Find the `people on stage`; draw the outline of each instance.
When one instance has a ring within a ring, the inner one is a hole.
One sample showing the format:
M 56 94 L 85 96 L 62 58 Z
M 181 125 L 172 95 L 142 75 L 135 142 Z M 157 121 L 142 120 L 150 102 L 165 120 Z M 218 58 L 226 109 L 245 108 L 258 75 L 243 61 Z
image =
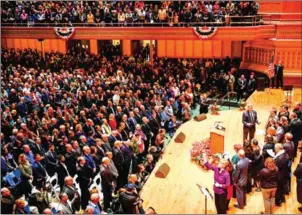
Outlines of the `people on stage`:
M 217 214 L 226 214 L 228 209 L 227 202 L 227 190 L 230 185 L 230 177 L 229 172 L 225 169 L 229 162 L 225 160 L 222 160 L 219 162 L 217 167 L 215 167 L 210 164 L 214 160 L 210 159 L 208 163 L 207 158 L 205 158 L 205 166 L 209 169 L 213 170 L 214 172 L 214 186 L 215 200 L 215 204 L 217 212 Z
M 253 110 L 253 106 L 252 104 L 248 104 L 247 107 L 247 111 L 244 112 L 242 116 L 243 128 L 243 142 L 248 139 L 249 139 L 249 143 L 254 138 L 256 129 L 256 123 L 259 124 L 261 124 L 260 123 L 257 117 L 257 112 Z
M 274 79 L 276 80 L 276 85 L 278 89 L 280 85 L 281 89 L 283 88 L 283 71 L 284 67 L 281 62 L 280 60 L 277 65 L 276 63 L 274 67 L 275 71 L 275 76 L 273 79 L 272 86 L 274 89 Z

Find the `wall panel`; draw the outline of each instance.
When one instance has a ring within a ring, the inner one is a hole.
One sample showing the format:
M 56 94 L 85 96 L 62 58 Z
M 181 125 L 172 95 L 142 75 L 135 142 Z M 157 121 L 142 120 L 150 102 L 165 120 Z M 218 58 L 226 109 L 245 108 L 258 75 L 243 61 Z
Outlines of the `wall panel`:
M 213 40 L 212 43 L 212 53 L 214 57 L 218 58 L 222 57 L 222 41 L 220 40 Z
M 222 56 L 225 57 L 229 56 L 229 58 L 232 54 L 232 45 L 231 41 L 227 40 L 223 40 L 225 41 L 222 41 Z
M 208 57 L 206 58 L 210 57 L 213 57 L 212 48 L 212 41 L 206 40 L 207 41 L 203 41 L 203 46 L 204 44 L 203 49 L 203 57 Z
M 7 40 L 6 39 L 2 39 L 1 42 L 1 47 L 7 49 Z
M 157 46 L 157 55 L 160 57 L 166 56 L 166 41 L 164 40 L 158 40 L 156 44 Z
M 175 50 L 175 48 L 178 48 L 176 47 L 175 46 L 175 41 L 173 40 L 167 40 L 165 46 L 166 44 L 166 56 L 171 57 L 176 57 Z
M 202 57 L 203 55 L 203 50 L 202 52 L 203 46 L 202 41 L 200 40 L 195 41 L 193 42 L 194 50 L 193 56 L 196 57 Z
M 175 53 L 176 57 L 183 57 L 185 56 L 184 51 L 184 41 L 182 40 L 176 40 L 175 43 Z
M 21 39 L 14 39 L 13 42 L 15 50 L 16 49 L 22 49 L 21 44 Z
M 192 57 L 194 56 L 193 51 L 194 53 L 194 49 L 195 47 L 193 45 L 193 41 L 191 40 L 185 40 L 184 45 L 184 56 L 187 57 Z
M 242 46 L 242 42 L 240 41 L 232 41 L 232 57 L 241 57 L 242 49 L 241 44 Z

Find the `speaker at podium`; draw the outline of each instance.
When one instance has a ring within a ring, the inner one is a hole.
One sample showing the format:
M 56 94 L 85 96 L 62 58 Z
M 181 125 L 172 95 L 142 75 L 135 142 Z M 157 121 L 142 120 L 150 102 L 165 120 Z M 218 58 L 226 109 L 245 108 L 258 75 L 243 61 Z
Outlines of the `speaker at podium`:
M 211 151 L 213 154 L 218 153 L 224 153 L 224 141 L 225 131 L 226 129 L 218 123 L 215 123 L 214 126 L 211 127 L 210 132 L 210 139 L 211 145 L 210 143 Z

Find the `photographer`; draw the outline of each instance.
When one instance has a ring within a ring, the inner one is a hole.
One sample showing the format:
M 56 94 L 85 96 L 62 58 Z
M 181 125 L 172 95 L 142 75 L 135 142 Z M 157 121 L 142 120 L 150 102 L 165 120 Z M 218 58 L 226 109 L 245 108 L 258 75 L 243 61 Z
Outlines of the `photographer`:
M 143 200 L 141 199 L 140 198 L 137 202 L 138 209 L 138 213 L 141 214 L 157 214 L 154 208 L 152 207 L 148 207 L 145 211 L 143 208 L 142 203 L 143 205 Z
M 137 214 L 137 210 L 135 202 L 136 204 L 138 197 L 138 196 L 135 192 L 135 188 L 133 184 L 128 184 L 125 192 L 121 193 L 119 197 L 119 200 L 121 204 L 124 214 Z

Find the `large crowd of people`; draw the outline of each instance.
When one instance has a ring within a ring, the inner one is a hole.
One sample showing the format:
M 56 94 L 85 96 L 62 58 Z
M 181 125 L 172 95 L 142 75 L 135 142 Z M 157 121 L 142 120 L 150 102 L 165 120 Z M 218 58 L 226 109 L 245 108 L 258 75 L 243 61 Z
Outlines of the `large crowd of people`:
M 204 23 L 218 23 L 225 24 L 227 17 L 232 16 L 240 17 L 245 16 L 256 15 L 260 5 L 255 1 L 171 1 L 1 1 L 1 18 L 2 24 L 10 25 L 21 24 L 30 26 L 33 25 L 75 25 L 98 26 L 106 25 L 119 26 L 131 26 L 139 23 L 139 24 L 179 26 L 185 24 L 196 23 L 193 25 L 200 25 Z M 233 22 L 242 22 L 251 21 L 251 18 L 235 18 Z
M 191 118 L 192 110 L 199 103 L 203 105 L 201 112 L 207 112 L 206 92 L 220 88 L 219 81 L 232 73 L 238 66 L 238 59 L 175 59 L 155 58 L 152 66 L 141 57 L 111 56 L 107 58 L 103 55 L 93 55 L 84 49 L 80 50 L 70 49 L 66 54 L 51 52 L 43 54 L 35 50 L 6 50 L 2 49 L 1 100 L 1 127 L 2 213 L 47 213 L 52 210 L 62 213 L 99 211 L 116 212 L 121 210 L 126 213 L 143 213 L 142 202 L 139 197 L 139 192 L 161 156 L 167 134 L 172 137 L 179 125 Z M 224 81 L 225 92 L 229 90 L 227 82 Z M 149 208 L 144 212 L 153 213 L 154 208 Z M 96 204 L 103 197 L 103 206 Z M 202 97 L 198 96 L 203 92 Z
M 154 58 L 153 65 L 138 56 L 112 56 L 108 59 L 103 55 L 93 55 L 84 49 L 76 51 L 71 48 L 66 54 L 55 52 L 42 53 L 28 48 L 24 50 L 2 49 L 1 74 L 1 172 L 1 212 L 6 214 L 21 213 L 92 213 L 97 214 L 101 212 L 128 213 L 156 213 L 152 207 L 143 209 L 140 191 L 164 151 L 166 135 L 173 136 L 180 124 L 191 119 L 193 109 L 200 106 L 200 113 L 207 113 L 209 103 L 207 98 L 214 95 L 237 91 L 240 99 L 247 96 L 255 87 L 253 74 L 247 79 L 243 76 L 237 77 L 236 71 L 240 62 L 236 59 L 180 59 Z M 283 109 L 279 116 L 270 127 L 275 127 L 279 136 L 279 120 L 283 120 L 287 128 L 284 132 L 284 140 L 289 141 L 293 140 L 296 152 L 297 141 L 301 139 L 299 134 L 301 111 L 301 103 L 287 119 Z M 255 157 L 250 145 L 244 145 L 246 157 L 251 153 L 250 169 L 255 170 L 253 164 L 261 166 L 258 160 L 252 161 Z M 283 189 L 277 203 L 281 204 L 287 191 Z M 272 144 L 269 140 L 276 141 L 276 134 L 267 137 L 267 145 Z M 284 180 L 288 181 L 289 173 L 284 170 Z M 272 149 L 284 145 L 273 144 Z M 288 132 L 293 136 L 290 140 Z M 257 149 L 256 141 L 252 141 Z M 101 197 L 103 204 L 99 205 Z M 279 151 L 275 149 L 277 156 Z M 239 157 L 244 155 L 240 152 Z

